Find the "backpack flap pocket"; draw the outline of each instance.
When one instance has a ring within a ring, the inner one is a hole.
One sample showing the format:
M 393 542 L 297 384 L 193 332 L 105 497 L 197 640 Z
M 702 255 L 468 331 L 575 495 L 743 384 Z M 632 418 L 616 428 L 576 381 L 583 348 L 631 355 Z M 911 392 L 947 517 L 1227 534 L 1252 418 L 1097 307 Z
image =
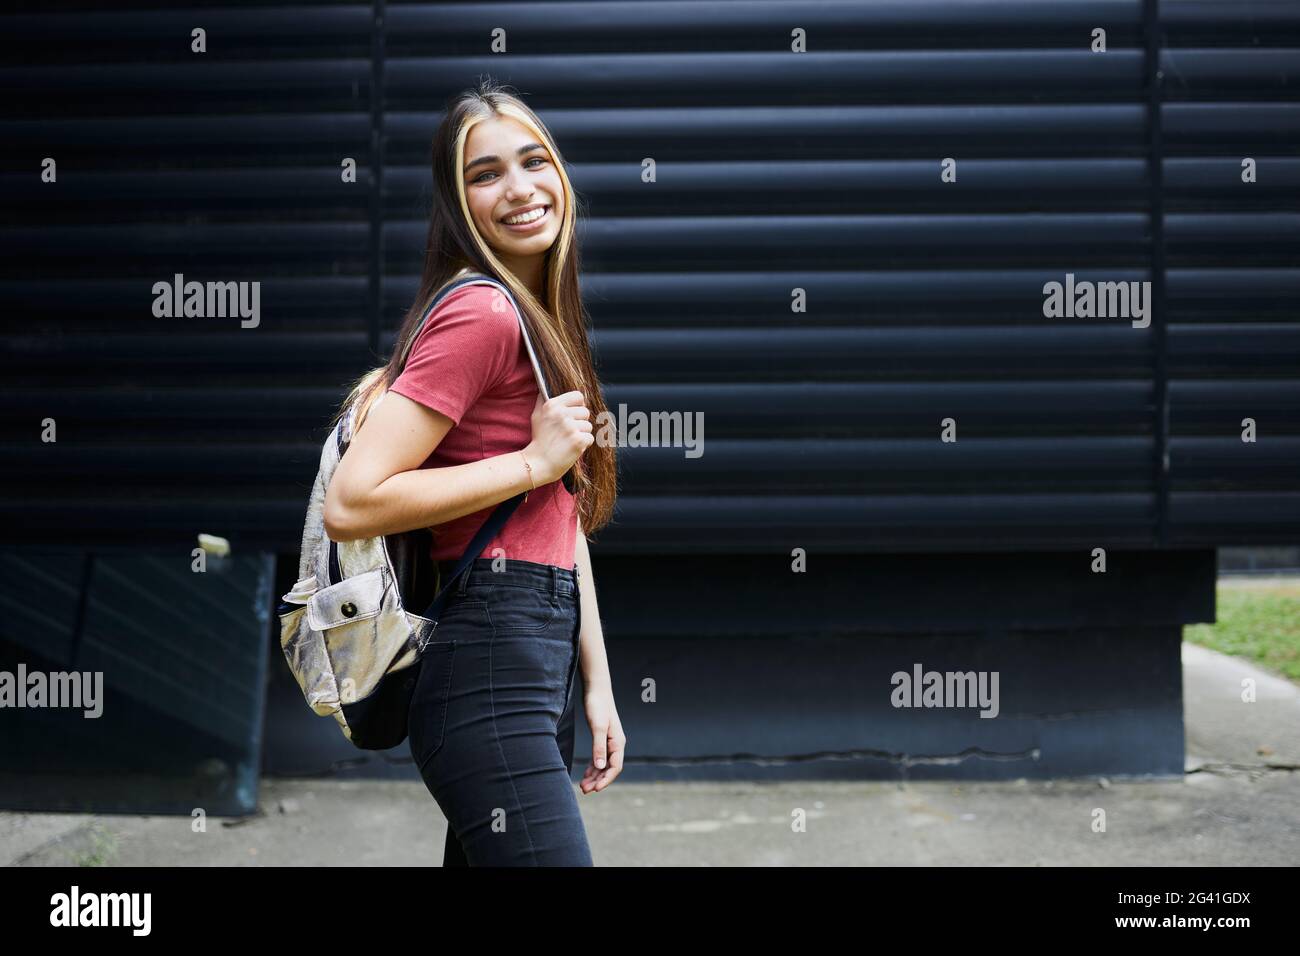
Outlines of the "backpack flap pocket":
M 402 612 L 391 573 L 385 565 L 319 590 L 309 599 L 305 616 L 308 626 L 318 642 L 328 667 L 339 705 L 354 703 L 370 696 L 380 684 L 396 658 L 410 644 L 411 624 Z
M 296 582 L 291 590 L 282 596 L 282 601 L 295 604 L 305 604 L 317 590 L 318 584 L 315 574 L 311 574 L 306 578 Z
M 314 629 L 322 631 L 342 625 L 374 618 L 381 612 L 387 584 L 387 568 L 380 567 L 371 571 L 351 577 L 314 593 L 307 602 L 307 617 L 309 625 Z
M 317 589 L 317 581 L 314 574 L 296 583 L 292 589 L 281 597 L 281 602 L 277 608 L 277 615 L 283 619 L 285 615 L 294 613 L 305 608 L 308 601 Z

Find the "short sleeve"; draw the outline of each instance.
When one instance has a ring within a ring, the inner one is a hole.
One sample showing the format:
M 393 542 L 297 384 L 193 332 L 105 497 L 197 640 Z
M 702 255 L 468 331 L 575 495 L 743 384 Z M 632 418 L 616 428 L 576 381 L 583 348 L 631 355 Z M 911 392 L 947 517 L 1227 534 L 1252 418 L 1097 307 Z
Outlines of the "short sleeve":
M 429 317 L 411 349 L 404 370 L 389 389 L 445 415 L 458 425 L 464 415 L 483 395 L 503 380 L 515 366 L 522 343 L 519 321 L 513 307 L 492 286 L 474 285 L 458 290 L 447 297 Z

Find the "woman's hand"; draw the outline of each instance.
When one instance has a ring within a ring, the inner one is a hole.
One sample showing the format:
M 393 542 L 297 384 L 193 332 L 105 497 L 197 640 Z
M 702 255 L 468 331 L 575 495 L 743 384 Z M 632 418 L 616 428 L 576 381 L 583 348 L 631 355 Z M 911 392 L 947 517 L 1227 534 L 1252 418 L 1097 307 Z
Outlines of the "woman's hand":
M 584 695 L 584 704 L 587 720 L 593 737 L 593 755 L 580 783 L 580 788 L 584 794 L 604 790 L 622 771 L 626 740 L 617 712 L 611 689 L 602 686 L 587 691 Z
M 582 392 L 575 390 L 554 397 L 544 403 L 540 391 L 531 417 L 532 439 L 523 452 L 533 469 L 534 479 L 538 486 L 552 482 L 563 476 L 587 448 L 595 441 L 589 409 L 585 407 Z

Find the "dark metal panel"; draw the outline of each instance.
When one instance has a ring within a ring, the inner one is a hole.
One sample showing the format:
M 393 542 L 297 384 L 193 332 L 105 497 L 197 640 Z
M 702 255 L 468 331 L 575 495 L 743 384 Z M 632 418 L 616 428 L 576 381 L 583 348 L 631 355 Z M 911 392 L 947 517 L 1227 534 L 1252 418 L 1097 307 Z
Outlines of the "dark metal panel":
M 1140 29 L 1139 0 L 1004 0 L 994 3 L 972 3 L 961 0 L 834 0 L 805 3 L 776 0 L 655 0 L 648 2 L 474 3 L 389 3 L 387 12 L 394 52 L 456 53 L 504 23 L 541 49 L 580 53 L 591 48 L 620 51 L 653 48 L 713 51 L 770 45 L 776 36 L 787 43 L 792 25 L 802 26 L 817 42 L 860 49 L 878 46 L 893 49 L 936 44 L 955 47 L 1061 47 L 1103 22 L 1120 42 L 1132 44 Z
M 1166 103 L 1163 108 L 1166 148 L 1171 155 L 1201 150 L 1217 153 L 1229 146 L 1236 150 L 1269 154 L 1281 147 L 1294 146 L 1300 139 L 1300 102 L 1224 102 Z
M 25 810 L 191 813 L 196 807 L 216 816 L 253 813 L 260 774 L 273 555 L 251 553 L 222 562 L 212 558 L 204 572 L 194 572 L 187 554 L 109 548 L 92 554 L 25 549 L 0 555 L 5 572 L 0 587 L 0 670 L 17 673 L 86 677 L 85 696 L 70 703 L 51 699 L 19 712 L 5 711 L 5 733 L 0 736 L 0 807 Z
M 1264 491 L 1288 491 L 1293 485 L 1294 476 L 1300 469 L 1300 438 L 1289 436 L 1273 437 L 1242 454 L 1242 441 L 1230 433 L 1230 437 L 1179 438 L 1172 445 L 1171 452 L 1176 469 L 1175 490 L 1204 488 L 1225 491 L 1257 492 Z M 1293 406 L 1291 424 L 1295 428 L 1296 410 Z
M 1296 85 L 1300 78 L 1300 49 L 1252 46 L 1238 49 L 1165 49 L 1161 51 L 1160 64 L 1166 79 L 1165 94 L 1171 100 L 1191 99 L 1217 101 L 1248 97 L 1252 99 L 1280 99 L 1293 100 Z
M 740 780 L 1002 780 L 1134 775 L 1182 778 L 1185 762 L 1178 627 L 1034 629 L 1015 627 L 862 637 L 810 635 L 783 641 L 733 637 L 680 640 L 673 634 L 622 640 L 609 653 L 618 699 L 643 700 L 649 680 L 657 693 L 653 702 L 629 709 L 623 727 L 634 745 L 620 778 L 630 781 Z M 921 709 L 894 705 L 895 673 L 914 677 L 918 667 L 925 671 L 998 674 L 999 709 L 995 719 L 982 718 L 980 705 Z M 578 755 L 591 753 L 590 733 L 580 720 L 574 745 Z
M 1300 517 L 1300 493 L 1289 490 L 1249 493 L 1238 490 L 1223 492 L 1204 491 L 1177 491 L 1171 494 L 1170 505 L 1171 522 L 1178 529 L 1180 542 L 1186 542 L 1188 546 L 1216 547 L 1255 544 L 1290 544 L 1295 542 L 1294 524 Z M 1212 483 L 1202 482 L 1201 487 L 1212 487 Z
M 812 105 L 845 102 L 954 102 L 1017 103 L 1029 99 L 1065 103 L 1131 100 L 1141 85 L 1143 60 L 1139 51 L 1115 49 L 1100 57 L 1082 48 L 1047 52 L 1033 50 L 810 53 L 793 56 L 766 52 L 617 54 L 578 54 L 564 57 L 512 56 L 507 63 L 490 56 L 392 58 L 388 61 L 386 95 L 392 108 L 409 109 L 425 101 L 428 89 L 453 89 L 465 84 L 465 77 L 505 69 L 517 81 L 527 76 L 529 89 L 539 100 L 571 107 L 591 100 L 591 77 L 600 77 L 600 98 L 607 103 L 613 97 L 673 105 L 724 101 L 741 105 Z
M 1300 161 L 1295 160 L 1300 116 L 1294 93 L 1300 69 L 1300 6 L 1283 2 L 1252 4 L 1182 0 L 1159 5 L 1166 40 L 1160 56 L 1167 101 L 1161 112 L 1171 157 L 1165 161 L 1169 280 L 1168 331 L 1171 408 L 1170 540 L 1177 545 L 1294 542 L 1300 507 L 1293 494 L 1297 470 L 1295 384 L 1300 378 L 1300 341 L 1295 320 L 1300 316 Z M 1242 171 L 1248 157 L 1257 166 L 1257 182 L 1246 182 Z M 1247 421 L 1259 430 L 1254 441 L 1242 440 Z
M 544 118 L 569 157 L 577 174 L 596 162 L 625 162 L 629 152 L 653 143 L 655 155 L 681 161 L 719 162 L 719 143 L 727 144 L 726 157 L 744 157 L 746 161 L 795 161 L 879 156 L 933 160 L 959 143 L 963 156 L 1007 158 L 1009 141 L 1016 144 L 1015 156 L 1078 156 L 1083 143 L 1089 155 L 1144 155 L 1144 112 L 1136 103 L 1074 103 L 1068 111 L 1055 104 L 861 104 L 851 101 L 832 104 L 757 104 L 664 106 L 655 100 L 632 109 L 596 106 L 548 107 Z M 429 138 L 440 116 L 414 108 L 387 112 L 390 162 L 410 164 L 420 172 L 428 160 Z M 1286 103 L 1266 107 L 1290 113 L 1269 114 L 1270 122 L 1295 124 L 1300 111 Z M 1187 120 L 1196 130 L 1209 123 L 1198 115 Z M 1234 112 L 1213 122 L 1230 123 L 1241 114 Z
M 5 23 L 1 74 L 18 93 L 0 127 L 13 147 L 0 162 L 3 372 L 14 387 L 0 419 L 15 540 L 132 535 L 190 544 L 196 526 L 293 551 L 326 417 L 347 381 L 391 349 L 394 322 L 410 301 L 424 230 L 428 144 L 443 97 L 483 70 L 521 86 L 555 131 L 592 215 L 583 228 L 586 294 L 610 407 L 703 413 L 708 453 L 692 461 L 678 449 L 626 448 L 619 520 L 600 537 L 606 552 L 696 547 L 688 516 L 665 524 L 659 511 L 674 497 L 709 510 L 717 533 L 740 550 L 771 547 L 762 509 L 803 513 L 799 497 L 822 492 L 870 502 L 845 531 L 813 514 L 807 535 L 837 548 L 995 546 L 952 518 L 945 502 L 987 506 L 979 535 L 1008 516 L 996 546 L 1044 547 L 1082 515 L 1129 501 L 1101 522 L 1129 542 L 1155 527 L 1158 486 L 1140 460 L 1163 460 L 1161 360 L 1166 374 L 1173 488 L 1280 490 L 1296 430 L 1297 207 L 1296 13 L 1290 4 L 1162 3 L 1156 35 L 1143 2 L 918 3 L 633 3 L 252 5 L 208 12 L 210 53 L 200 62 L 187 49 L 193 10 L 93 10 L 68 2 Z M 188 279 L 261 280 L 263 320 L 258 330 L 191 320 L 164 324 L 146 313 L 149 283 L 181 271 Z M 1042 316 L 1043 283 L 1075 278 L 1166 284 L 1154 327 Z M 1232 442 L 1250 414 L 1278 444 L 1250 458 Z M 1069 503 L 1064 520 L 998 502 L 1026 492 Z M 61 422 L 59 453 L 32 445 L 33 423 L 50 414 Z M 60 189 L 42 188 L 29 169 L 45 153 L 61 156 Z M 791 10 L 811 38 L 809 54 L 788 53 Z M 1259 160 L 1260 182 L 1241 186 L 1238 151 Z M 488 28 L 508 27 L 510 55 L 489 55 Z M 959 182 L 938 187 L 937 162 L 959 158 Z M 939 422 L 956 417 L 961 442 L 940 443 Z M 1086 49 L 1095 25 L 1109 30 L 1105 55 Z M 1147 78 L 1154 64 L 1165 74 L 1156 112 Z M 359 182 L 340 184 L 339 161 L 357 159 Z M 658 182 L 641 184 L 639 161 L 656 157 Z M 790 313 L 793 288 L 806 290 L 809 311 Z M 753 501 L 729 510 L 716 503 L 748 490 Z M 96 486 L 77 485 L 78 473 L 98 465 Z M 1163 226 L 1168 270 L 1154 258 Z

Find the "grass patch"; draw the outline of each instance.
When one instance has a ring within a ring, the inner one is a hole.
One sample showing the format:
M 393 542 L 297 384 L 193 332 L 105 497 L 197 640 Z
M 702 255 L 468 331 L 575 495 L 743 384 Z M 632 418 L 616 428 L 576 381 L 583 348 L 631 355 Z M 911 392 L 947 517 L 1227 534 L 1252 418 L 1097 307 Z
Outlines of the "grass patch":
M 112 832 L 96 823 L 90 829 L 88 836 L 89 846 L 88 850 L 77 857 L 75 864 L 80 867 L 91 867 L 108 865 L 117 848 L 116 838 Z
M 1220 580 L 1217 586 L 1217 623 L 1184 626 L 1184 640 L 1226 654 L 1244 658 L 1300 684 L 1300 581 L 1281 579 L 1247 579 Z

